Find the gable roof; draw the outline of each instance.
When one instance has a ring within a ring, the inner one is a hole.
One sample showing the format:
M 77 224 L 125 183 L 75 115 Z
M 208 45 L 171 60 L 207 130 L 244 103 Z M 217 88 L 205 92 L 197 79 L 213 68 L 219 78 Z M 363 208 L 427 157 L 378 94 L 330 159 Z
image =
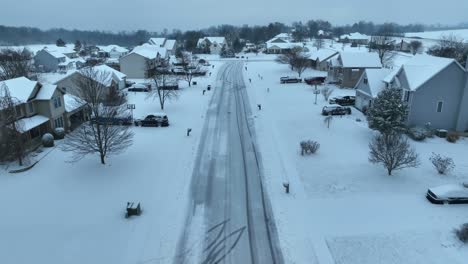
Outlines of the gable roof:
M 339 52 L 335 50 L 325 48 L 321 48 L 323 49 L 315 50 L 307 53 L 310 55 L 310 59 L 315 60 L 317 60 L 317 58 L 320 62 L 325 61 L 333 57 L 338 54 L 339 54 Z
M 3 84 L 6 85 L 9 91 L 11 97 L 15 99 L 18 103 L 24 103 L 26 102 L 34 96 L 33 92 L 35 88 L 38 83 L 37 81 L 32 81 L 28 79 L 25 77 L 21 77 L 12 79 L 8 80 L 2 81 L 0 83 L 0 88 Z
M 370 96 L 375 97 L 386 87 L 386 83 L 384 82 L 384 78 L 389 75 L 392 71 L 391 69 L 387 69 L 383 68 L 385 69 L 367 69 L 366 68 L 365 73 L 360 79 L 367 78 L 367 83 L 370 90 Z
M 410 90 L 415 90 L 417 89 L 440 72 L 453 63 L 455 63 L 463 70 L 464 70 L 462 66 L 457 62 L 453 59 L 449 58 L 438 57 L 422 54 L 424 55 L 417 55 L 403 64 L 398 73 L 404 70 Z
M 294 42 L 290 42 L 280 43 L 273 42 L 271 43 L 266 43 L 267 49 L 271 49 L 277 47 L 275 48 L 284 49 L 291 49 L 294 47 L 302 47 L 304 46 L 303 43 Z
M 93 69 L 98 72 L 101 72 L 109 76 L 106 80 L 94 80 L 99 82 L 105 86 L 109 86 L 111 85 L 113 80 L 117 82 L 119 81 L 123 81 L 126 76 L 126 75 L 106 65 L 97 65 L 99 66 L 94 66 Z M 70 72 L 63 78 L 55 82 L 54 84 L 56 84 L 68 78 L 77 74 L 81 74 L 79 70 L 75 70 Z M 85 67 L 87 68 L 83 68 L 83 70 L 89 69 L 89 67 Z
M 171 50 L 175 49 L 176 44 L 176 40 L 171 39 L 167 39 L 164 45 L 164 48 L 168 49 L 166 50 Z
M 383 66 L 382 65 L 378 56 L 377 53 L 357 52 L 341 52 L 340 55 L 342 65 L 340 65 L 344 68 L 380 68 Z
M 161 47 L 165 46 L 166 38 L 150 38 L 148 42 L 149 44 L 154 45 Z
M 346 38 L 350 40 L 370 40 L 371 37 L 367 35 L 359 33 L 360 32 L 355 32 L 353 33 L 345 34 L 339 37 L 342 39 L 346 39 Z
M 102 51 L 106 52 L 110 52 L 114 51 L 115 52 L 124 53 L 128 52 L 128 49 L 125 48 L 117 45 L 108 45 L 106 46 L 98 46 L 98 48 Z
M 64 54 L 58 51 L 54 50 L 50 50 L 46 48 L 42 50 L 40 50 L 47 53 L 51 55 L 52 56 L 57 59 L 63 58 L 67 57 Z
M 44 84 L 39 90 L 35 98 L 37 100 L 50 100 L 52 97 L 57 87 L 56 85 L 48 84 Z
M 147 44 L 143 44 L 143 45 L 135 47 L 129 54 L 137 54 L 149 59 L 153 59 L 157 58 L 158 53 L 162 57 L 166 57 L 167 49 L 155 45 Z

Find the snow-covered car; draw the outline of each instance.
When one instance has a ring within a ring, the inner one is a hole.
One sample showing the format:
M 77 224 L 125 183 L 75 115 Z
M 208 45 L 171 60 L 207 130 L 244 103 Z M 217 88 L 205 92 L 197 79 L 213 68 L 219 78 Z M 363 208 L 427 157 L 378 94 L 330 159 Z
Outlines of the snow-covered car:
M 351 108 L 338 105 L 327 105 L 323 107 L 322 111 L 322 115 L 342 115 L 351 114 Z
M 148 126 L 157 127 L 162 126 L 160 127 L 165 127 L 169 126 L 168 116 L 164 113 L 153 113 L 155 114 L 150 114 L 140 119 L 136 119 L 134 122 L 135 126 L 143 126 L 141 127 Z
M 176 67 L 172 69 L 172 72 L 177 75 L 182 75 L 186 73 L 185 69 L 182 67 Z
M 440 186 L 437 187 L 429 188 L 427 192 L 426 197 L 431 203 L 438 204 L 468 204 L 468 189 L 466 184 L 448 184 Z
M 355 96 L 338 96 L 340 97 L 336 97 L 329 99 L 329 103 L 332 104 L 337 104 L 343 106 L 347 106 L 354 105 L 355 103 Z
M 297 83 L 302 82 L 302 79 L 300 78 L 285 76 L 287 77 L 281 77 L 280 79 L 280 83 L 284 84 L 285 83 Z
M 148 86 L 144 84 L 140 83 L 136 84 L 134 84 L 130 87 L 128 88 L 128 92 L 149 92 L 150 90 Z

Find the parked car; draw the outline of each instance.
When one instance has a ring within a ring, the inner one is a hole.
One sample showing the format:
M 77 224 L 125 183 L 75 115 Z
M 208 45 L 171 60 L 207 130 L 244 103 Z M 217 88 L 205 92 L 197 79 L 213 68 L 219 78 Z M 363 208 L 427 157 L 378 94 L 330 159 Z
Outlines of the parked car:
M 341 96 L 339 97 L 335 97 L 330 99 L 329 102 L 331 104 L 337 104 L 343 106 L 347 106 L 356 104 L 355 103 L 355 96 Z
M 429 188 L 427 192 L 426 197 L 431 203 L 436 204 L 468 204 L 468 189 L 466 184 L 447 184 L 449 185 L 444 185 L 432 188 Z
M 90 122 L 95 123 L 110 125 L 124 125 L 129 126 L 127 125 L 132 125 L 132 117 L 130 116 L 127 116 L 123 117 L 107 117 L 91 118 Z
M 327 105 L 329 106 L 324 106 L 322 110 L 322 115 L 342 115 L 351 114 L 351 108 L 338 105 Z
M 138 83 L 140 84 L 134 84 L 130 87 L 128 88 L 128 92 L 149 92 L 150 90 L 148 86 L 144 84 Z
M 284 84 L 285 83 L 297 83 L 302 82 L 302 79 L 300 78 L 285 76 L 287 77 L 281 77 L 280 79 L 280 83 Z
M 304 78 L 304 82 L 310 85 L 321 84 L 325 83 L 326 77 L 310 77 L 308 78 Z
M 145 117 L 141 119 L 134 120 L 135 126 L 143 126 L 141 127 L 147 126 L 160 127 L 158 126 L 165 127 L 169 126 L 168 116 L 164 113 L 153 113 L 155 114 L 150 114 Z

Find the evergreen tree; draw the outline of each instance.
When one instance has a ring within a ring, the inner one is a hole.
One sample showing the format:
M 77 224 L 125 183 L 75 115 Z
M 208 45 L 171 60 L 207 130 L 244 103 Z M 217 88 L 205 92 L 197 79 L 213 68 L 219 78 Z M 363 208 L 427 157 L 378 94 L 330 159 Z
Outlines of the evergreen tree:
M 378 94 L 377 98 L 373 102 L 367 113 L 367 120 L 370 128 L 376 130 L 385 135 L 404 132 L 406 128 L 405 122 L 407 118 L 408 112 L 406 103 L 403 102 L 402 97 L 402 89 L 386 88 Z
M 240 42 L 239 38 L 236 38 L 233 42 L 232 49 L 233 47 L 234 52 L 236 52 L 237 53 L 242 51 L 244 45 Z
M 82 46 L 81 42 L 78 40 L 76 40 L 74 49 L 77 53 L 78 52 L 81 50 Z
M 60 37 L 58 40 L 57 38 L 56 45 L 56 46 L 61 47 L 65 47 L 66 45 L 66 44 Z

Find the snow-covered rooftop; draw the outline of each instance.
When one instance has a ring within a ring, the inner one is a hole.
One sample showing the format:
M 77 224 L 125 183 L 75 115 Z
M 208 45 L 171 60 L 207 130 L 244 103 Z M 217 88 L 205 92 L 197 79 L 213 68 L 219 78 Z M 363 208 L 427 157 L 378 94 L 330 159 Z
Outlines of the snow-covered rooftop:
M 203 37 L 205 38 L 200 38 L 198 41 L 198 45 L 205 40 L 207 40 L 212 43 L 216 43 L 220 44 L 225 42 L 226 41 L 225 37 Z
M 272 49 L 276 48 L 283 49 L 290 49 L 294 47 L 303 47 L 303 43 L 296 42 L 292 42 L 280 43 L 275 42 L 273 43 L 266 43 L 267 45 L 267 49 Z
M 44 49 L 44 51 L 48 53 L 53 56 L 53 57 L 58 59 L 66 57 L 64 54 L 58 51 L 54 50 Z
M 167 39 L 164 45 L 164 48 L 168 49 L 166 50 L 171 50 L 175 49 L 176 41 L 177 40 Z
M 166 42 L 166 38 L 150 38 L 148 42 L 149 44 L 158 46 L 159 47 L 163 47 L 164 43 Z
M 15 122 L 18 129 L 18 131 L 22 132 L 23 133 L 28 131 L 49 121 L 49 118 L 46 117 L 41 115 L 37 115 L 27 118 L 23 118 Z
M 168 49 L 164 48 L 154 45 L 148 44 L 143 44 L 143 45 L 135 47 L 130 53 L 131 54 L 133 53 L 138 54 L 146 58 L 151 59 L 155 59 L 157 56 L 157 54 L 161 54 L 159 55 L 164 58 L 166 56 L 167 50 Z
M 66 94 L 64 95 L 65 111 L 68 113 L 70 113 L 83 106 L 86 105 L 86 102 L 80 98 L 76 96 L 70 94 Z
M 0 87 L 4 85 L 6 85 L 9 91 L 11 97 L 16 99 L 19 103 L 24 103 L 28 101 L 33 95 L 34 88 L 36 87 L 37 83 L 36 81 L 32 81 L 28 79 L 25 77 L 21 77 L 13 79 L 7 80 L 0 82 Z
M 455 59 L 437 57 L 424 54 L 422 55 L 417 55 L 405 62 L 401 68 L 401 71 L 404 71 L 409 85 L 408 89 L 414 90 L 418 89 L 423 84 L 452 63 L 456 63 Z
M 128 49 L 125 48 L 117 45 L 109 45 L 105 46 L 98 46 L 99 49 L 105 52 L 117 52 L 124 53 L 128 52 Z
M 52 84 L 44 84 L 39 90 L 35 98 L 37 100 L 50 100 L 52 97 L 54 93 L 57 88 L 57 86 Z
M 341 60 L 342 64 L 342 67 L 347 68 L 380 68 L 383 66 L 382 65 L 379 58 L 377 53 L 354 52 L 341 52 L 340 55 Z
M 370 40 L 371 37 L 367 35 L 359 33 L 360 32 L 353 32 L 355 33 L 345 34 L 340 37 L 342 39 L 346 39 L 346 38 L 350 40 Z
M 308 55 L 310 55 L 310 59 L 322 61 L 324 61 L 330 58 L 339 53 L 338 51 L 330 49 L 324 48 L 317 50 L 315 49 L 317 48 L 312 48 L 311 51 L 308 52 Z
M 383 79 L 393 71 L 391 69 L 387 69 L 383 68 L 385 69 L 366 69 L 365 72 L 367 78 L 369 89 L 370 87 L 371 96 L 376 97 L 386 86 L 386 84 Z

